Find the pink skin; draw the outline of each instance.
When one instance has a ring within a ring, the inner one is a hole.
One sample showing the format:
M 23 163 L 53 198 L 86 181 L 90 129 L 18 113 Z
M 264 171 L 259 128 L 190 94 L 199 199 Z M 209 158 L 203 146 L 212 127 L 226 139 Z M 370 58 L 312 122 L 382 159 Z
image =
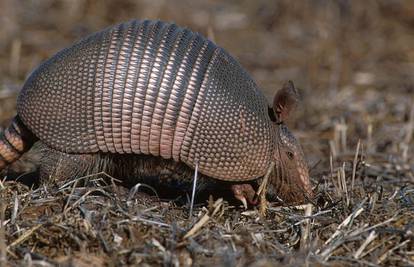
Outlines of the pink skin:
M 247 203 L 254 206 L 258 204 L 256 197 L 256 193 L 252 186 L 249 184 L 235 184 L 231 186 L 232 193 L 233 192 L 234 193 L 234 197 L 242 202 L 244 207 L 247 209 Z

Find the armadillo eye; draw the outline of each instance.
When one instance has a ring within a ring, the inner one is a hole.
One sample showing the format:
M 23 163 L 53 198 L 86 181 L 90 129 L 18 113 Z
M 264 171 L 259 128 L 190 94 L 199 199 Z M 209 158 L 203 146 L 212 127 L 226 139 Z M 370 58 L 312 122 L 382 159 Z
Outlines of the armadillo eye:
M 286 153 L 289 159 L 292 160 L 293 160 L 294 156 L 294 155 L 291 151 L 287 151 Z

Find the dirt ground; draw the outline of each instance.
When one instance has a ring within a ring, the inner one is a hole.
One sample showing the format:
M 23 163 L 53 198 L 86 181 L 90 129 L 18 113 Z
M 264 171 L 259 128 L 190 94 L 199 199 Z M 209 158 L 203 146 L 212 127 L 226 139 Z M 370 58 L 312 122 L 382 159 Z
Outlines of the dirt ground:
M 330 1 L 315 0 L 291 1 L 181 1 L 147 0 L 114 1 L 60 0 L 25 1 L 1 0 L 0 5 L 0 124 L 4 127 L 15 112 L 15 98 L 25 79 L 39 63 L 83 36 L 116 23 L 134 18 L 148 18 L 172 21 L 214 38 L 215 42 L 231 53 L 251 74 L 270 101 L 278 88 L 289 79 L 300 89 L 302 101 L 289 126 L 301 142 L 311 169 L 312 182 L 316 195 L 312 205 L 298 206 L 282 206 L 271 203 L 266 216 L 260 216 L 257 209 L 245 210 L 228 199 L 200 198 L 191 217 L 185 195 L 181 204 L 170 199 L 159 199 L 151 193 L 137 197 L 134 192 L 93 176 L 81 186 L 74 182 L 56 181 L 29 187 L 22 182 L 28 177 L 34 177 L 38 158 L 35 150 L 25 156 L 4 174 L 0 184 L 0 264 L 8 266 L 119 266 L 124 265 L 159 266 L 414 266 L 414 260 L 414 105 L 414 2 L 409 0 L 355 1 L 340 0 Z M 17 181 L 4 178 L 18 175 Z

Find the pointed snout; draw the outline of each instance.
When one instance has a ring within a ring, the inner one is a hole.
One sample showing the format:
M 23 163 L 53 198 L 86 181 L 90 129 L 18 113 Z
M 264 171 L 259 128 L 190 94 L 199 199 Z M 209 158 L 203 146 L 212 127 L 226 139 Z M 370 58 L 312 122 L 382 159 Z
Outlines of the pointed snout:
M 313 198 L 314 194 L 313 192 L 308 169 L 305 167 L 306 168 L 302 168 L 298 171 L 299 173 L 299 181 L 301 184 L 302 190 L 305 194 L 304 198 Z
M 281 201 L 285 204 L 301 204 L 309 202 L 314 196 L 308 170 L 306 166 L 301 167 L 292 172 L 285 172 L 282 174 L 276 175 L 272 177 L 270 188 L 269 187 L 267 197 L 269 201 Z

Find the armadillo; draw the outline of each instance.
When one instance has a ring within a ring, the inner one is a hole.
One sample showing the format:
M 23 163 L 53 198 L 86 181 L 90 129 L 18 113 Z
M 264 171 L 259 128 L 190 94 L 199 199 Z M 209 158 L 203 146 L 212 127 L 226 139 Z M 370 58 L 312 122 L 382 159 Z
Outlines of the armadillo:
M 236 199 L 252 201 L 251 181 L 257 181 L 263 177 L 270 166 L 274 166 L 269 179 L 268 197 L 287 201 L 300 201 L 308 199 L 312 194 L 308 170 L 301 147 L 284 122 L 296 105 L 298 96 L 292 82 L 288 82 L 274 97 L 273 106 L 269 106 L 268 102 L 246 70 L 224 50 L 200 34 L 167 22 L 147 20 L 136 20 L 116 25 L 82 39 L 70 47 L 62 50 L 39 66 L 26 80 L 17 100 L 17 114 L 0 139 L 0 170 L 16 160 L 39 140 L 52 150 L 72 158 L 87 159 L 102 157 L 112 159 L 113 168 L 117 168 L 115 159 L 127 155 L 141 161 L 151 161 L 150 167 L 158 164 L 164 166 L 182 165 L 191 170 L 197 166 L 200 174 L 213 179 L 231 182 Z M 89 160 L 90 164 L 96 164 L 95 160 Z

